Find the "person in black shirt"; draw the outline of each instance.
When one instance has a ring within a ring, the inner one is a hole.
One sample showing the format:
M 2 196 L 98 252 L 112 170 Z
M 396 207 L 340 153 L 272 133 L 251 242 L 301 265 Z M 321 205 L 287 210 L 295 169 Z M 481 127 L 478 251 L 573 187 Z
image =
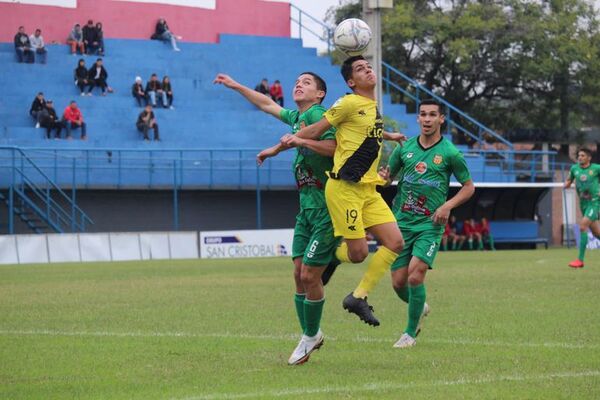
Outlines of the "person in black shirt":
M 146 105 L 145 109 L 139 114 L 136 125 L 138 130 L 143 133 L 144 140 L 149 141 L 148 131 L 153 128 L 154 134 L 154 141 L 160 141 L 159 134 L 159 128 L 154 116 L 151 105 Z
M 88 96 L 92 96 L 92 91 L 95 86 L 100 87 L 102 91 L 102 95 L 105 96 L 108 87 L 107 82 L 108 73 L 107 72 L 103 65 L 103 61 L 100 57 L 89 70 L 88 73 L 88 78 L 89 86 L 87 94 Z
M 173 104 L 173 93 L 171 84 L 170 79 L 168 76 L 164 76 L 162 81 L 163 99 L 163 104 L 164 108 L 167 108 L 174 109 Z M 165 95 L 166 96 L 166 100 L 168 101 L 165 101 Z
M 156 74 L 152 74 L 150 79 L 147 83 L 146 88 L 146 93 L 150 100 L 153 107 L 157 107 L 157 96 L 160 96 L 164 106 L 166 103 L 166 96 L 162 89 L 161 83 L 158 79 Z
M 101 22 L 97 22 L 95 27 L 96 31 L 96 39 L 98 43 L 99 47 L 98 48 L 98 55 L 103 56 L 104 56 L 105 52 L 103 36 L 103 27 Z
M 40 128 L 40 119 L 42 110 L 44 110 L 46 106 L 46 102 L 44 98 L 44 94 L 41 92 L 39 92 L 34 99 L 30 108 L 29 112 L 32 117 L 36 122 L 36 128 Z
M 97 36 L 97 30 L 94 25 L 93 20 L 88 20 L 88 23 L 82 28 L 83 34 L 83 41 L 87 54 L 95 54 L 99 48 L 99 44 Z
M 34 63 L 34 53 L 28 36 L 25 32 L 24 26 L 20 26 L 17 33 L 14 38 L 14 44 L 17 57 L 19 63 L 25 62 L 30 63 Z
M 256 85 L 255 90 L 256 91 L 261 93 L 270 97 L 270 90 L 269 86 L 268 81 L 266 78 L 263 78 L 260 83 Z
M 165 41 L 170 41 L 171 44 L 174 51 L 181 51 L 177 46 L 177 40 L 181 40 L 183 37 L 175 35 L 171 32 L 167 23 L 164 18 L 160 18 L 157 23 L 155 28 L 155 32 L 152 36 L 152 39 L 155 39 Z
M 52 129 L 56 129 L 55 139 L 60 139 L 60 134 L 62 129 L 64 125 L 59 119 L 53 106 L 53 100 L 47 100 L 45 109 L 41 112 L 40 123 L 42 127 L 46 128 L 46 135 L 47 139 L 51 139 L 51 133 Z
M 74 71 L 74 78 L 75 84 L 79 89 L 82 97 L 84 94 L 85 88 L 88 84 L 88 70 L 85 65 L 85 59 L 79 59 L 77 68 Z

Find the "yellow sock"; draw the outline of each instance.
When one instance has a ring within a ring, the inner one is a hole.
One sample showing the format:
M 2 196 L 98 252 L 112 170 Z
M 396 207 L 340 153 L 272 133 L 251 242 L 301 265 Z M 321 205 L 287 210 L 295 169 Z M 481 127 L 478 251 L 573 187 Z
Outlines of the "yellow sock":
M 342 242 L 335 252 L 335 257 L 340 261 L 343 263 L 351 263 L 351 261 L 348 255 L 348 247 L 346 242 L 342 240 Z
M 364 298 L 374 289 L 385 273 L 389 271 L 391 264 L 394 262 L 398 255 L 384 246 L 380 246 L 371 259 L 364 275 L 358 286 L 353 293 L 354 297 L 359 298 Z

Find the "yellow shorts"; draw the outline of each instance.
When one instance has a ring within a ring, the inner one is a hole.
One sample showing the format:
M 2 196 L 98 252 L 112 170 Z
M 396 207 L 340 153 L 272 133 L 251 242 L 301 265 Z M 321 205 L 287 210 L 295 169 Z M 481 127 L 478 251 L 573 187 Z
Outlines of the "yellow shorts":
M 332 179 L 328 179 L 325 190 L 325 194 L 328 210 L 333 224 L 335 236 L 341 236 L 347 239 L 358 239 L 366 237 L 365 229 L 377 225 L 390 222 L 396 224 L 396 220 L 391 210 L 381 196 L 376 190 L 376 185 L 368 183 L 356 183 L 340 180 Z

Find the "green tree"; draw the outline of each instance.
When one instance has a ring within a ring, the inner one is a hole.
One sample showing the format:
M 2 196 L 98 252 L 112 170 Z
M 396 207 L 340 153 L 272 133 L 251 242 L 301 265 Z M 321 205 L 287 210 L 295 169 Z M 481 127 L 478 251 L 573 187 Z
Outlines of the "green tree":
M 383 14 L 383 59 L 452 103 L 495 129 L 503 131 L 533 127 L 566 132 L 576 130 L 585 124 L 598 123 L 600 107 L 599 50 L 600 39 L 597 14 L 589 0 L 396 0 L 394 8 Z M 347 17 L 357 17 L 360 13 L 361 1 L 353 1 L 330 10 L 328 22 L 332 25 Z

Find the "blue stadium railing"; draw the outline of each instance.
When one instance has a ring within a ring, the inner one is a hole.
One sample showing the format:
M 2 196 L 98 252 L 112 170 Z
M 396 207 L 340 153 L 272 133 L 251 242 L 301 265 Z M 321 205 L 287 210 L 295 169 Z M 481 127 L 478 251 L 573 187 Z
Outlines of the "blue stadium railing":
M 1 146 L 0 151 L 4 157 L 0 174 L 6 192 L 0 194 L 0 200 L 8 207 L 7 233 L 12 234 L 15 230 L 15 217 L 20 218 L 29 229 L 36 233 L 52 232 L 61 233 L 68 231 L 75 232 L 84 232 L 87 225 L 94 223 L 76 204 L 76 184 L 72 183 L 72 188 L 70 196 L 53 181 L 36 163 L 26 152 L 17 147 Z M 72 161 L 72 171 L 76 171 L 75 160 Z M 73 183 L 75 179 L 75 174 L 73 173 Z
M 257 167 L 255 156 L 261 149 L 155 149 L 73 148 L 63 149 L 0 147 L 0 168 L 5 172 L 0 174 L 0 186 L 7 187 L 12 183 L 7 172 L 16 160 L 28 160 L 30 164 L 21 166 L 20 170 L 25 173 L 37 171 L 42 182 L 32 181 L 42 184 L 46 179 L 61 187 L 95 188 L 140 188 L 157 189 L 170 188 L 176 183 L 179 188 L 236 189 L 251 189 L 258 185 L 265 189 L 295 187 L 291 164 L 295 152 L 289 151 L 266 161 L 262 167 Z M 477 181 L 486 181 L 485 176 L 501 170 L 503 178 L 494 182 L 514 182 L 516 176 L 521 181 L 534 182 L 544 180 L 564 167 L 555 160 L 556 153 L 549 151 L 525 151 L 469 149 L 462 151 L 466 158 L 479 157 L 485 161 L 470 168 L 471 174 L 480 177 Z M 139 172 L 142 168 L 146 174 L 130 174 L 131 170 Z

